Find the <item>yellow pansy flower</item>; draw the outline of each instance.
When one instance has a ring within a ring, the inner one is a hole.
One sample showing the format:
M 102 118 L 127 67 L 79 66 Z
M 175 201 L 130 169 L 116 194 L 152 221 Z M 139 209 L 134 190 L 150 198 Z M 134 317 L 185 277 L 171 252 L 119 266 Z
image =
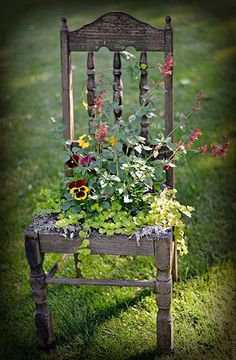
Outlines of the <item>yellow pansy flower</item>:
M 84 148 L 82 149 L 89 147 L 90 145 L 91 144 L 87 141 L 83 139 L 85 138 L 89 138 L 87 139 L 91 140 L 91 137 L 88 135 L 84 134 L 80 136 L 78 142 L 80 147 Z
M 86 199 L 88 191 L 89 191 L 89 188 L 86 186 L 83 186 L 79 187 L 74 187 L 70 189 L 70 193 L 74 198 L 76 200 L 82 200 Z

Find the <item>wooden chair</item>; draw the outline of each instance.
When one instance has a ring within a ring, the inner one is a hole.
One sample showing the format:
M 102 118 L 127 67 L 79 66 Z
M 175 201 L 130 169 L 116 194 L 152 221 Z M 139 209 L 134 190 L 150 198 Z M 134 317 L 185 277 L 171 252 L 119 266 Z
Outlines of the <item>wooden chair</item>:
M 78 237 L 73 240 L 68 240 L 56 233 L 35 232 L 34 226 L 30 225 L 24 231 L 26 256 L 30 267 L 30 282 L 36 307 L 35 312 L 35 321 L 38 340 L 40 345 L 44 347 L 50 346 L 54 341 L 52 320 L 47 303 L 47 284 L 95 285 L 102 286 L 123 286 L 146 287 L 155 289 L 158 310 L 157 317 L 157 348 L 162 353 L 170 353 L 173 347 L 173 323 L 171 311 L 172 275 L 173 280 L 177 280 L 177 251 L 171 227 L 167 232 L 163 230 L 158 236 L 154 235 L 152 240 L 142 240 L 139 247 L 135 239 L 130 239 L 125 235 L 116 235 L 110 236 L 98 234 L 91 236 L 89 248 L 92 254 L 135 255 L 155 256 L 157 272 L 157 278 L 152 281 L 120 280 L 73 278 L 55 278 L 56 266 L 46 275 L 43 269 L 44 253 L 76 254 L 82 240 Z M 62 17 L 61 38 L 62 101 L 63 105 L 63 119 L 65 127 L 64 138 L 74 142 L 74 136 L 71 53 L 78 51 L 88 52 L 87 69 L 87 98 L 89 120 L 93 119 L 95 115 L 95 86 L 94 52 L 98 51 L 103 46 L 114 52 L 113 70 L 114 78 L 114 98 L 120 105 L 122 101 L 121 60 L 119 52 L 132 45 L 136 50 L 141 52 L 140 62 L 148 65 L 147 58 L 147 51 L 163 51 L 166 57 L 173 52 L 173 47 L 171 23 L 171 19 L 168 15 L 165 20 L 166 24 L 164 29 L 158 29 L 140 21 L 122 12 L 110 12 L 100 17 L 96 20 L 75 31 L 69 31 L 66 18 Z M 165 120 L 166 134 L 172 133 L 173 127 L 173 105 L 172 84 L 173 78 L 172 74 L 165 77 Z M 148 68 L 141 70 L 140 84 L 139 89 L 140 103 L 142 103 L 142 95 L 147 91 L 145 87 L 148 81 Z M 141 134 L 146 137 L 148 133 L 148 118 L 144 115 L 141 122 Z M 167 173 L 166 182 L 167 186 L 173 186 L 174 180 L 173 170 L 171 168 Z M 121 109 L 114 111 L 115 121 L 120 121 L 122 114 Z

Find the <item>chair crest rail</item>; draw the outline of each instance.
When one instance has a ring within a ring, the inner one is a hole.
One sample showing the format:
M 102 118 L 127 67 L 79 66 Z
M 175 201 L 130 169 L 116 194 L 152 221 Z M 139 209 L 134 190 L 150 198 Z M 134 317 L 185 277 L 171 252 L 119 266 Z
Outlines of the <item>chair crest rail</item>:
M 140 21 L 129 15 L 123 12 L 108 12 L 94 21 L 84 26 L 77 30 L 69 31 L 69 47 L 70 51 L 98 51 L 101 47 L 105 46 L 111 51 L 120 51 L 125 50 L 126 47 L 130 46 L 134 47 L 137 51 L 164 51 L 164 30 L 156 28 L 150 25 Z

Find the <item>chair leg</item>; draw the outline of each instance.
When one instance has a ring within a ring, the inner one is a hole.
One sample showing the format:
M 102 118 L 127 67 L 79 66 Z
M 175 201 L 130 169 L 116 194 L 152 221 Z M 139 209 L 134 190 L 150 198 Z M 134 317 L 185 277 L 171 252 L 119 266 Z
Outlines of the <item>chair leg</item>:
M 32 296 L 35 302 L 35 312 L 34 314 L 35 318 L 36 332 L 38 340 L 40 346 L 45 347 L 49 347 L 55 340 L 53 332 L 52 318 L 47 304 L 47 286 L 45 282 L 45 274 L 43 269 L 43 265 L 44 255 L 40 253 L 38 237 L 35 233 L 25 233 L 25 246 L 26 256 L 28 263 L 30 267 L 30 282 L 32 290 Z
M 173 250 L 172 267 L 172 278 L 173 282 L 176 282 L 178 279 L 178 254 L 176 241 L 173 238 L 172 246 L 173 244 Z
M 157 271 L 156 292 L 156 297 L 158 309 L 157 318 L 157 347 L 160 352 L 164 354 L 168 354 L 172 351 L 173 347 L 173 319 L 171 313 L 172 284 L 171 267 L 171 253 L 172 239 L 160 239 L 155 241 L 155 255 Z

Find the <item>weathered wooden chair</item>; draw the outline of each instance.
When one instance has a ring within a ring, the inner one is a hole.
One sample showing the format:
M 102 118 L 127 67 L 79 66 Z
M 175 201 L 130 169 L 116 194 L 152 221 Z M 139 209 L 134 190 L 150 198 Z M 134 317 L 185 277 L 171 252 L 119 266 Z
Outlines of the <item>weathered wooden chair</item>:
M 160 232 L 159 236 L 154 235 L 152 240 L 144 240 L 138 245 L 135 239 L 130 239 L 124 235 L 116 235 L 110 236 L 98 234 L 91 236 L 89 248 L 92 254 L 135 255 L 155 256 L 157 272 L 156 280 L 151 281 L 121 280 L 70 278 L 54 278 L 56 266 L 46 275 L 43 269 L 44 253 L 76 254 L 82 240 L 78 237 L 73 240 L 69 240 L 55 233 L 36 232 L 32 225 L 25 229 L 25 243 L 26 255 L 30 268 L 30 281 L 33 298 L 36 304 L 35 319 L 38 340 L 41 346 L 48 347 L 54 342 L 52 319 L 47 304 L 47 284 L 95 285 L 102 286 L 123 286 L 146 287 L 155 289 L 158 310 L 157 317 L 157 349 L 163 353 L 170 353 L 173 347 L 173 322 L 171 312 L 172 274 L 173 280 L 177 280 L 177 252 L 172 230 Z M 88 113 L 90 121 L 95 115 L 95 85 L 94 52 L 99 50 L 103 46 L 114 52 L 113 70 L 114 78 L 114 99 L 122 104 L 122 96 L 121 65 L 120 52 L 129 45 L 141 52 L 140 62 L 147 65 L 147 51 L 163 51 L 166 57 L 173 52 L 173 47 L 171 23 L 171 19 L 168 15 L 165 20 L 166 24 L 165 29 L 157 29 L 122 12 L 110 12 L 100 17 L 93 22 L 75 31 L 69 31 L 66 18 L 62 17 L 61 38 L 62 99 L 63 105 L 63 117 L 65 128 L 64 137 L 73 142 L 74 136 L 71 53 L 77 51 L 88 52 L 87 71 L 88 77 L 87 86 Z M 172 74 L 165 77 L 165 120 L 166 134 L 172 133 L 173 127 L 173 115 L 172 84 L 173 78 Z M 146 90 L 148 72 L 146 68 L 141 70 L 140 85 L 140 103 Z M 144 114 L 141 124 L 141 134 L 147 137 L 148 129 L 148 119 Z M 174 178 L 172 168 L 167 173 L 166 182 L 167 186 L 173 186 Z M 119 121 L 122 115 L 121 110 L 114 110 L 115 121 Z

